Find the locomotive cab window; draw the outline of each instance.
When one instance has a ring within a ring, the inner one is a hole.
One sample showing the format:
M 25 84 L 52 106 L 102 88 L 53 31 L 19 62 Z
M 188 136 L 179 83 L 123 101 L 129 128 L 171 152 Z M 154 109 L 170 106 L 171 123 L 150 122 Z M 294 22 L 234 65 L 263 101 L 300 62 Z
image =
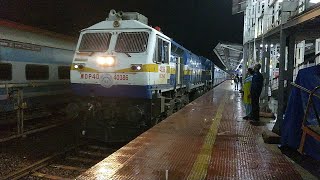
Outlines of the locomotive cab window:
M 111 33 L 87 33 L 82 35 L 81 42 L 78 49 L 79 49 L 79 52 L 104 52 L 108 50 L 109 48 L 110 41 L 111 37 Z
M 157 46 L 155 55 L 156 57 L 155 56 L 155 61 L 158 63 L 169 63 L 170 54 L 169 53 L 169 42 L 166 41 L 158 37 L 157 40 Z
M 70 67 L 68 66 L 59 66 L 58 69 L 58 75 L 59 79 L 70 79 Z
M 148 42 L 149 34 L 148 32 L 123 32 L 119 34 L 117 40 L 115 47 L 115 51 L 117 52 L 124 53 L 141 53 L 146 51 Z
M 12 64 L 8 63 L 0 63 L 0 80 L 6 81 L 11 80 L 12 80 Z
M 45 80 L 49 79 L 49 66 L 47 65 L 39 65 L 27 64 L 25 68 L 26 78 L 28 80 Z

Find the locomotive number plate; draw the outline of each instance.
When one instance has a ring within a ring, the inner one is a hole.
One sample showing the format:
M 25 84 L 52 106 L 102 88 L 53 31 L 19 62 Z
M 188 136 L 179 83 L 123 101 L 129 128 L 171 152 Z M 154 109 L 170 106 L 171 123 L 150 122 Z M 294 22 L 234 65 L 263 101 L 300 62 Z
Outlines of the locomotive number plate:
M 80 75 L 80 79 L 95 79 L 97 80 L 101 78 L 99 73 L 81 73 Z M 115 74 L 113 77 L 114 80 L 121 81 L 127 81 L 129 80 L 129 76 L 125 74 Z
M 100 78 L 99 75 L 100 77 L 99 73 L 84 73 L 80 74 L 80 79 L 99 79 Z
M 115 74 L 114 76 L 114 80 L 121 80 L 119 81 L 123 80 L 125 81 L 129 80 L 129 76 L 124 74 Z

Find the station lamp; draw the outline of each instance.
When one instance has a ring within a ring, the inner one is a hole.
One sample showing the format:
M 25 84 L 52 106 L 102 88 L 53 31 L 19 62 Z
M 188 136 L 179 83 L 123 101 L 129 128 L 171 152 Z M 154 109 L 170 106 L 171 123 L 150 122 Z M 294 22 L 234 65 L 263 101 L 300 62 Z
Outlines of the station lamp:
M 313 3 L 315 4 L 320 2 L 320 0 L 311 0 L 308 2 Z

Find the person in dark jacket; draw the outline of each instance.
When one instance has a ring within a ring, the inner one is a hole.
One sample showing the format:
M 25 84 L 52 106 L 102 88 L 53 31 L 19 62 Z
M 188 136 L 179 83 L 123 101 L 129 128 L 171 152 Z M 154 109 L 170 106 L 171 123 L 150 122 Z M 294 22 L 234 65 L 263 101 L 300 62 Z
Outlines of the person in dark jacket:
M 251 117 L 250 119 L 254 121 L 259 121 L 259 110 L 260 112 L 259 99 L 262 91 L 263 85 L 263 76 L 260 72 L 261 66 L 260 64 L 256 64 L 254 67 L 254 74 L 253 74 L 251 86 L 250 91 L 251 100 L 252 106 Z
M 234 79 L 235 86 L 235 90 L 239 90 L 238 89 L 239 85 L 238 87 L 239 81 L 239 77 L 237 73 Z

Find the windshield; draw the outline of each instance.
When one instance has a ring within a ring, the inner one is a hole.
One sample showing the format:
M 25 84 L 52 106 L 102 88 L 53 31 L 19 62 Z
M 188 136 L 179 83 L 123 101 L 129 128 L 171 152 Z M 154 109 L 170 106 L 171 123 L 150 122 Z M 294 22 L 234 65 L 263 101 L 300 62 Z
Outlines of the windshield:
M 139 53 L 144 52 L 146 51 L 148 42 L 149 34 L 148 32 L 123 32 L 118 35 L 118 36 L 116 44 L 115 49 L 116 52 L 127 53 Z
M 80 51 L 78 52 L 104 52 L 108 50 L 109 48 L 110 41 L 111 37 L 111 33 L 85 33 L 87 34 L 83 34 L 82 37 L 80 45 L 78 50 Z

